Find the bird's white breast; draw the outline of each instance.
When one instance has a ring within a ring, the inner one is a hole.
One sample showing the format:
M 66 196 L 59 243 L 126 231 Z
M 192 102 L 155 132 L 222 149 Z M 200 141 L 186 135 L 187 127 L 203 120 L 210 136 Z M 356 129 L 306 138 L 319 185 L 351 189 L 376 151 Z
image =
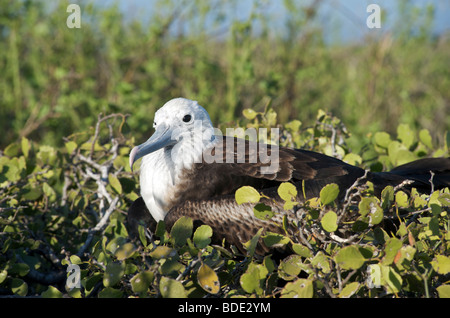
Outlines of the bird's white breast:
M 174 173 L 173 164 L 170 157 L 170 152 L 164 149 L 161 149 L 142 158 L 142 161 L 140 171 L 140 181 L 141 195 L 148 209 L 155 220 L 158 221 L 163 220 L 170 207 L 167 205 L 173 195 L 175 178 Z

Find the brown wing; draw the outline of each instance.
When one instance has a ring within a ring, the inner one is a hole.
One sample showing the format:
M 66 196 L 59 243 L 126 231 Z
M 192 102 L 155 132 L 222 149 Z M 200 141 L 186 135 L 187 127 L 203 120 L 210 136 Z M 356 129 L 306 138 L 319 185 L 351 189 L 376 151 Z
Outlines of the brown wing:
M 188 200 L 206 200 L 225 195 L 233 195 L 238 188 L 248 185 L 265 192 L 274 192 L 280 183 L 289 181 L 295 184 L 301 191 L 302 181 L 305 181 L 307 197 L 316 196 L 322 187 L 329 183 L 334 182 L 342 186 L 342 189 L 351 185 L 356 179 L 364 174 L 364 170 L 347 164 L 340 160 L 321 154 L 309 151 L 265 145 L 236 138 L 223 137 L 223 146 L 208 150 L 216 161 L 209 163 L 204 159 L 202 163 L 196 164 L 193 169 L 184 171 L 176 190 L 177 196 L 172 205 L 174 206 Z M 243 144 L 245 145 L 245 149 L 240 148 Z

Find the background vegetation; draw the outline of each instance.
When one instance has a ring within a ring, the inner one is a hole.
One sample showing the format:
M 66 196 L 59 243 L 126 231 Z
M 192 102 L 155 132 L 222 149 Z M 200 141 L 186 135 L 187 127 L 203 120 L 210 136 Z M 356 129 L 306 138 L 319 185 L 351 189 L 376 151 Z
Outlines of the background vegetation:
M 431 36 L 434 10 L 419 11 L 399 0 L 401 27 L 360 44 L 326 44 L 315 16 L 320 2 L 301 7 L 293 1 L 282 2 L 289 12 L 286 18 L 286 32 L 279 34 L 272 32 L 264 2 L 256 2 L 248 20 L 234 19 L 228 8 L 215 1 L 157 1 L 156 6 L 162 13 L 146 23 L 127 19 L 116 5 L 101 7 L 82 1 L 82 29 L 67 29 L 66 0 L 50 5 L 46 2 L 0 0 L 0 122 L 3 132 L 0 143 L 0 295 L 58 297 L 173 297 L 289 296 L 364 297 L 449 297 L 450 247 L 449 190 L 438 191 L 428 194 L 406 193 L 398 189 L 387 189 L 381 199 L 374 198 L 369 185 L 358 187 L 355 198 L 376 206 L 377 221 L 373 221 L 366 209 L 351 200 L 339 203 L 326 200 L 334 191 L 310 204 L 304 228 L 321 229 L 325 235 L 319 239 L 313 235 L 300 239 L 288 236 L 263 236 L 267 244 L 278 243 L 292 248 L 292 255 L 277 262 L 269 255 L 262 260 L 253 254 L 254 244 L 249 243 L 246 256 L 210 244 L 211 233 L 208 227 L 193 229 L 190 221 L 184 219 L 170 232 L 159 229 L 152 241 L 141 232 L 137 240 L 130 241 L 126 225 L 126 210 L 138 195 L 136 175 L 130 173 L 127 162 L 131 146 L 149 137 L 153 112 L 169 99 L 180 96 L 196 99 L 209 110 L 214 123 L 220 126 L 276 126 L 282 128 L 281 144 L 320 151 L 371 170 L 386 169 L 425 156 L 448 156 L 450 143 L 449 90 L 449 38 L 445 35 Z M 335 229 L 350 226 L 336 221 L 351 208 L 356 218 L 350 225 L 356 236 L 351 241 L 339 241 L 332 235 Z M 80 265 L 82 287 L 70 290 L 65 286 L 68 264 Z M 379 229 L 380 220 L 398 219 L 397 227 L 389 232 Z
M 24 137 L 60 147 L 65 136 L 84 130 L 94 124 L 98 113 L 120 112 L 132 115 L 126 123 L 137 140 L 146 139 L 150 132 L 149 122 L 154 110 L 176 95 L 197 100 L 206 107 L 216 125 L 238 119 L 243 109 L 251 107 L 261 110 L 269 97 L 281 123 L 294 119 L 313 121 L 318 109 L 325 109 L 342 118 L 354 137 L 350 142 L 356 148 L 367 142 L 366 134 L 382 130 L 393 133 L 400 122 L 415 128 L 427 128 L 436 138 L 450 127 L 449 106 L 449 75 L 450 42 L 446 34 L 435 36 L 432 31 L 434 12 L 432 4 L 425 10 L 419 10 L 405 1 L 398 1 L 398 22 L 390 31 L 376 31 L 361 43 L 345 44 L 338 42 L 326 43 L 316 14 L 322 2 L 316 0 L 308 6 L 292 1 L 282 1 L 287 11 L 283 29 L 272 29 L 272 23 L 278 18 L 265 10 L 265 1 L 255 2 L 250 15 L 244 20 L 236 17 L 236 2 L 206 1 L 152 1 L 157 13 L 149 21 L 127 18 L 117 5 L 103 6 L 81 1 L 82 15 L 82 29 L 70 29 L 66 27 L 68 1 L 1 1 L 0 24 L 0 67 L 2 74 L 0 81 L 0 124 L 4 132 L 0 141 L 0 148 Z M 363 18 L 361 24 L 354 29 L 366 28 Z

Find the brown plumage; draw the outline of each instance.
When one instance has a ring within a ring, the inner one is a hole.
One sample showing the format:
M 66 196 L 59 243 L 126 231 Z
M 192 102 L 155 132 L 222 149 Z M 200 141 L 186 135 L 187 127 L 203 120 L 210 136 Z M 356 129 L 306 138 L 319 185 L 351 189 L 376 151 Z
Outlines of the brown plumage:
M 243 250 L 242 244 L 251 239 L 261 227 L 272 232 L 281 232 L 281 227 L 274 225 L 281 223 L 282 215 L 293 211 L 283 211 L 283 201 L 278 197 L 277 188 L 283 182 L 291 182 L 298 188 L 297 202 L 304 202 L 303 192 L 307 199 L 318 196 L 322 188 L 329 183 L 335 183 L 339 186 L 341 198 L 356 180 L 366 174 L 363 169 L 350 165 L 342 161 L 316 152 L 282 147 L 274 150 L 274 146 L 267 146 L 269 151 L 279 150 L 278 169 L 269 174 L 261 174 L 261 168 L 270 165 L 259 161 L 253 163 L 251 149 L 259 149 L 249 146 L 251 142 L 245 141 L 246 149 L 244 162 L 238 163 L 236 154 L 238 139 L 234 138 L 231 149 L 227 148 L 227 139 L 232 137 L 223 137 L 223 147 L 215 148 L 212 153 L 218 158 L 223 158 L 223 163 L 195 163 L 191 169 L 185 169 L 175 189 L 175 194 L 169 205 L 170 209 L 164 220 L 168 230 L 181 215 L 190 217 L 199 224 L 206 224 L 212 227 L 214 235 L 213 239 L 217 242 L 225 241 Z M 413 187 L 428 193 L 431 188 L 430 179 L 432 170 L 434 188 L 438 189 L 450 186 L 450 158 L 428 158 L 415 161 L 398 167 L 388 172 L 368 173 L 366 179 L 374 184 L 375 192 L 379 194 L 388 185 L 397 185 L 408 179 L 413 182 L 408 187 Z M 271 206 L 276 213 L 272 221 L 264 221 L 254 217 L 252 204 L 237 205 L 234 195 L 237 189 L 247 185 L 252 186 L 274 200 L 263 199 L 263 202 Z M 137 224 L 133 218 L 140 218 L 146 209 L 141 198 L 130 208 L 128 217 L 130 224 Z M 226 156 L 235 158 L 234 162 L 227 164 Z M 262 245 L 259 251 L 263 253 L 269 250 Z

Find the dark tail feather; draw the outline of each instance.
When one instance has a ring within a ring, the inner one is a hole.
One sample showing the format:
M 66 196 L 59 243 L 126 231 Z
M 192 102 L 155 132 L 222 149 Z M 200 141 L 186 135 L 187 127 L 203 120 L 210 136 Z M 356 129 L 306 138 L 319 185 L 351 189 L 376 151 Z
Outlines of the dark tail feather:
M 410 180 L 414 182 L 406 188 L 416 188 L 421 192 L 429 193 L 433 187 L 434 190 L 441 189 L 446 187 L 450 187 L 450 158 L 424 158 L 397 167 L 388 172 L 376 173 L 374 180 L 375 184 L 386 186 L 389 185 L 397 185 L 406 180 Z

